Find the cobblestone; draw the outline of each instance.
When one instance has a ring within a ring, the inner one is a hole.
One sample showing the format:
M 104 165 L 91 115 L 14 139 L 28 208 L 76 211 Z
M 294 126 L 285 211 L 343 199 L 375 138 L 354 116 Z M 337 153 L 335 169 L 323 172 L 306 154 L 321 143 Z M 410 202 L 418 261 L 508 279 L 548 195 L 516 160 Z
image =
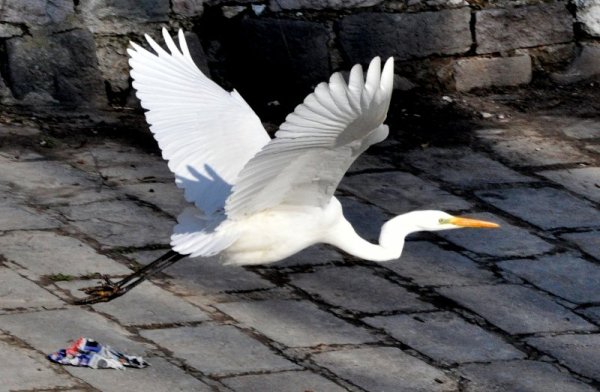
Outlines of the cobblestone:
M 260 392 L 267 391 L 290 392 L 322 391 L 333 392 L 342 392 L 347 390 L 322 377 L 306 371 L 292 371 L 273 374 L 259 375 L 249 375 L 229 378 L 221 381 L 227 386 L 238 392 Z
M 0 199 L 0 231 L 19 230 L 46 229 L 56 228 L 60 226 L 60 222 L 53 218 L 42 213 L 38 213 L 26 207 L 10 201 Z
M 587 167 L 585 168 L 581 168 L 561 170 L 551 171 L 545 171 L 538 173 L 553 181 L 562 185 L 568 189 L 596 202 L 600 202 L 600 167 Z
M 600 260 L 600 231 L 587 231 L 589 232 L 568 233 L 562 234 L 561 237 L 573 242 L 583 250 L 583 251 Z
M 37 308 L 42 307 L 47 308 L 62 307 L 64 303 L 56 297 L 32 282 L 22 277 L 15 272 L 7 268 L 0 267 L 0 282 L 4 282 L 0 286 L 0 314 L 12 309 Z

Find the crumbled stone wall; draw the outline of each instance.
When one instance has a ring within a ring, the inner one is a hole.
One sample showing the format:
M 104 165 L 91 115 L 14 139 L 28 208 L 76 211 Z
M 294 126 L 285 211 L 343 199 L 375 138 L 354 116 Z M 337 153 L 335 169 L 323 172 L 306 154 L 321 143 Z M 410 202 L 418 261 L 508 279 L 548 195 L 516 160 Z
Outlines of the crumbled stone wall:
M 144 32 L 158 39 L 161 27 L 184 28 L 195 58 L 202 69 L 227 87 L 236 86 L 252 101 L 262 103 L 298 99 L 313 85 L 327 78 L 332 71 L 347 70 L 354 62 L 366 63 L 375 55 L 396 57 L 398 89 L 418 87 L 465 91 L 482 87 L 525 84 L 537 77 L 551 77 L 557 84 L 574 82 L 600 73 L 600 0 L 0 0 L 0 103 L 9 104 L 108 107 L 136 106 L 129 76 L 126 49 L 130 40 L 142 41 Z

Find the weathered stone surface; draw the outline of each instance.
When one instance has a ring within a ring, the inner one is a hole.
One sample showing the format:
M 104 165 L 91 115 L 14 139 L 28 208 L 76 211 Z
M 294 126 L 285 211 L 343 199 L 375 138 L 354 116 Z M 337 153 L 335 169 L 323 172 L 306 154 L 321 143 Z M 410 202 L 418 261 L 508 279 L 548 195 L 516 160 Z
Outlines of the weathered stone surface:
M 116 36 L 107 36 L 99 35 L 95 37 L 96 47 L 96 53 L 98 60 L 98 66 L 104 80 L 108 84 L 107 88 L 113 93 L 122 93 L 126 91 L 130 88 L 130 80 L 127 49 L 129 46 L 129 38 Z
M 458 253 L 444 250 L 432 243 L 417 241 L 409 241 L 405 245 L 402 255 L 400 259 L 383 264 L 383 266 L 392 270 L 401 276 L 408 278 L 419 285 L 434 286 L 441 286 L 468 285 L 486 283 L 493 283 L 495 279 L 493 273 L 480 267 L 474 262 Z
M 583 303 L 600 302 L 600 291 L 596 289 L 600 286 L 600 266 L 586 261 L 571 254 L 558 254 L 560 255 L 547 256 L 532 260 L 512 260 L 499 263 L 500 267 L 518 275 L 537 286 L 558 296 L 575 303 Z
M 592 43 L 584 43 L 581 47 L 580 51 L 568 68 L 563 72 L 558 72 L 551 75 L 552 79 L 557 82 L 567 84 L 572 83 L 586 79 L 596 75 L 600 74 L 600 62 L 599 58 L 600 54 L 600 45 Z
M 476 13 L 475 33 L 477 44 L 477 53 L 484 53 L 499 52 L 513 49 L 558 43 L 571 41 L 573 37 L 573 21 L 564 1 L 525 7 L 496 9 L 485 9 Z
M 550 171 L 545 171 L 538 173 L 549 179 L 564 186 L 569 189 L 586 197 L 593 201 L 600 202 L 600 167 L 587 167 L 583 168 L 570 169 Z
M 53 389 L 60 389 L 73 386 L 75 385 L 75 380 L 63 374 L 59 374 L 50 367 L 49 362 L 40 357 L 38 352 L 9 344 L 10 341 L 6 335 L 0 334 L 0 355 L 5 359 L 0 362 L 0 379 L 2 379 L 2 385 L 1 390 L 6 391 L 26 390 Z
M 0 21 L 16 23 L 26 23 L 29 27 L 38 28 L 45 25 L 54 24 L 58 24 L 64 21 L 73 15 L 74 11 L 73 1 L 68 0 L 20 0 L 16 1 L 4 1 L 0 7 Z
M 238 329 L 229 325 L 204 324 L 194 327 L 183 327 L 141 331 L 141 335 L 151 340 L 173 352 L 175 356 L 183 359 L 191 366 L 205 373 L 216 375 L 223 375 L 239 373 L 290 370 L 298 369 L 298 366 L 284 358 L 276 355 L 267 347 L 243 333 Z
M 355 266 L 351 268 L 345 267 L 321 268 L 310 273 L 290 274 L 291 283 L 312 294 L 316 294 L 330 304 L 353 311 L 372 313 L 400 310 L 404 311 L 431 310 L 433 306 L 418 299 L 416 295 L 409 292 L 405 289 L 382 278 L 375 275 L 367 268 Z
M 450 298 L 477 313 L 498 327 L 512 334 L 589 330 L 595 329 L 595 327 L 565 308 L 552 301 L 549 296 L 529 288 L 515 285 L 503 284 L 492 286 L 476 286 L 443 288 L 437 289 L 442 295 Z
M 305 265 L 311 265 L 330 264 L 336 262 L 343 262 L 343 257 L 334 247 L 322 244 L 318 244 L 303 250 L 296 254 L 289 257 L 282 261 L 272 265 L 275 267 L 287 267 Z
M 442 190 L 432 183 L 405 172 L 385 172 L 381 173 L 371 173 L 345 177 L 340 185 L 341 188 L 384 209 L 393 214 L 399 214 L 418 209 L 425 209 L 462 210 L 470 207 L 469 203 Z
M 304 371 L 296 371 L 292 372 L 285 372 L 273 374 L 249 375 L 229 378 L 221 380 L 224 384 L 237 392 L 260 392 L 267 391 L 290 392 L 326 391 L 329 392 L 342 392 L 347 390 L 322 377 L 316 374 Z
M 449 241 L 476 253 L 487 255 L 504 257 L 509 256 L 529 256 L 550 251 L 553 247 L 551 244 L 521 228 L 510 224 L 496 215 L 488 213 L 476 213 L 464 215 L 495 222 L 500 224 L 500 228 L 485 230 L 476 230 L 464 229 L 438 232 L 438 234 Z
M 171 4 L 172 8 L 172 12 L 187 17 L 192 17 L 201 16 L 203 12 L 203 0 L 172 0 Z
M 455 62 L 453 68 L 455 87 L 458 91 L 468 91 L 475 88 L 485 88 L 493 86 L 514 86 L 530 83 L 532 78 L 532 63 L 529 55 L 518 55 L 520 56 L 487 58 L 481 57 L 477 57 L 460 59 Z
M 7 310 L 13 309 L 36 308 L 42 307 L 49 308 L 62 306 L 65 304 L 56 297 L 8 268 L 0 267 L 0 295 L 0 314 Z
M 332 315 L 321 310 L 311 303 L 302 301 L 288 300 L 264 300 L 266 301 L 236 302 L 216 305 L 219 309 L 239 321 L 257 330 L 268 337 L 290 347 L 303 347 L 316 346 L 320 344 L 353 344 L 376 341 L 377 340 L 365 330 L 358 328 L 339 319 Z
M 471 362 L 517 359 L 524 358 L 525 354 L 505 342 L 499 337 L 490 333 L 475 325 L 467 323 L 457 315 L 447 312 L 435 312 L 412 315 L 401 315 L 369 318 L 364 320 L 369 324 L 384 330 L 403 343 L 431 358 L 449 364 Z
M 111 34 L 120 33 L 122 34 L 144 30 L 143 25 L 152 22 L 167 22 L 170 9 L 169 0 L 145 0 L 141 1 L 131 0 L 81 0 L 78 6 L 78 10 L 84 20 L 86 27 L 94 33 L 100 33 Z
M 68 367 L 69 372 L 74 376 L 85 381 L 85 382 L 102 391 L 114 390 L 112 391 L 123 390 L 153 392 L 176 391 L 184 392 L 189 391 L 208 392 L 214 390 L 161 357 L 143 357 L 150 363 L 152 371 L 146 373 L 141 377 L 136 372 L 122 371 L 90 371 L 90 369 L 73 367 Z
M 561 117 L 555 116 L 546 116 L 547 119 L 554 123 L 558 122 L 562 125 L 558 128 L 567 136 L 576 139 L 600 138 L 600 121 L 593 119 L 569 118 L 565 119 L 560 123 Z
M 78 276 L 96 273 L 109 274 L 127 274 L 132 272 L 122 265 L 107 257 L 97 253 L 90 247 L 74 238 L 43 231 L 14 231 L 0 236 L 0 252 L 9 262 L 14 263 L 14 267 L 19 273 L 36 280 L 42 276 L 62 273 L 66 275 Z
M 466 380 L 464 391 L 469 392 L 514 391 L 543 392 L 551 391 L 562 392 L 591 392 L 595 389 L 562 372 L 549 363 L 534 361 L 511 361 L 507 362 L 498 362 L 487 364 L 469 364 L 458 367 L 458 371 Z
M 6 44 L 8 69 L 8 74 L 11 81 L 11 88 L 16 98 L 23 99 L 29 94 L 49 94 L 55 99 L 63 103 L 79 106 L 84 105 L 100 105 L 105 103 L 103 86 L 99 74 L 93 36 L 88 30 L 75 29 L 51 35 L 39 35 L 14 38 L 9 39 Z
M 596 380 L 600 380 L 600 369 L 597 364 L 600 362 L 600 334 L 591 334 L 589 335 L 563 335 L 533 338 L 527 339 L 527 342 L 541 351 L 545 352 L 559 360 L 559 362 L 578 373 Z
M 125 194 L 135 197 L 143 201 L 154 205 L 176 218 L 186 207 L 192 205 L 184 199 L 182 190 L 173 183 L 144 183 L 130 184 L 121 186 L 120 189 L 124 191 Z
M 579 246 L 583 251 L 600 260 L 600 232 L 596 231 L 589 231 L 591 232 L 570 233 L 562 234 L 561 237 L 573 242 Z
M 545 229 L 597 226 L 600 221 L 600 212 L 590 203 L 578 199 L 563 191 L 552 188 L 540 188 L 536 189 L 526 188 L 511 188 L 513 189 L 494 190 L 477 192 L 477 196 L 489 203 L 532 224 Z
M 600 321 L 600 306 L 594 306 L 586 308 L 577 311 L 581 314 L 582 314 L 587 317 L 593 322 L 599 325 Z
M 23 32 L 22 28 L 17 25 L 10 24 L 6 23 L 1 23 L 0 21 L 0 38 L 10 38 L 15 36 L 19 36 L 23 35 Z
M 376 13 L 361 13 L 344 17 L 340 23 L 340 44 L 351 63 L 367 63 L 375 56 L 386 58 L 393 55 L 396 60 L 404 60 L 428 56 L 434 54 L 454 54 L 468 51 L 472 43 L 469 25 L 471 16 L 469 8 L 431 12 L 396 14 Z
M 62 224 L 57 220 L 43 213 L 35 211 L 29 208 L 6 199 L 0 198 L 0 231 L 19 230 L 44 229 L 57 228 Z
M 534 179 L 520 174 L 480 153 L 474 153 L 471 149 L 463 147 L 455 148 L 445 148 L 434 147 L 425 149 L 413 150 L 405 156 L 411 165 L 423 171 L 439 180 L 463 187 L 475 187 L 488 184 L 537 181 Z
M 369 241 L 378 242 L 382 225 L 392 217 L 379 208 L 372 205 L 367 205 L 352 197 L 342 196 L 338 196 L 338 200 L 342 203 L 344 217 L 351 223 L 357 233 Z
M 316 363 L 329 369 L 334 373 L 369 391 L 390 391 L 405 392 L 426 391 L 431 392 L 456 390 L 456 383 L 439 370 L 414 357 L 409 356 L 397 348 L 387 347 L 373 347 L 335 351 L 331 351 L 311 356 Z
M 575 0 L 574 2 L 576 6 L 576 16 L 577 22 L 579 22 L 583 30 L 588 34 L 595 37 L 600 37 L 600 1 L 596 0 Z
M 174 221 L 156 213 L 150 209 L 141 207 L 130 201 L 108 201 L 88 204 L 83 206 L 74 206 L 60 207 L 59 209 L 72 223 L 77 228 L 107 247 L 119 247 L 142 246 L 156 244 L 169 244 Z
M 269 3 L 269 7 L 272 11 L 291 10 L 316 9 L 316 10 L 329 9 L 333 9 L 356 8 L 373 6 L 383 2 L 383 0 L 328 0 L 324 1 L 318 0 L 271 0 Z

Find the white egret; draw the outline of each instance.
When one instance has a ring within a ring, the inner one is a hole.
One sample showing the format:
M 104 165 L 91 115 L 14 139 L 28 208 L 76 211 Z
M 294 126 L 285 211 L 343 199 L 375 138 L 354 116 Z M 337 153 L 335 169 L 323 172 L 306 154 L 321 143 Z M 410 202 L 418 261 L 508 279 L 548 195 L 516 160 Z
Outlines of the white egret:
M 182 31 L 178 34 L 179 48 L 167 31 L 162 29 L 168 52 L 146 34 L 146 38 L 156 55 L 133 43 L 129 52 L 132 79 L 151 130 L 187 201 L 195 204 L 182 212 L 171 238 L 172 251 L 125 279 L 85 290 L 93 295 L 81 303 L 106 301 L 123 294 L 142 280 L 187 255 L 194 257 L 219 256 L 224 263 L 242 265 L 273 263 L 317 243 L 331 244 L 354 256 L 378 262 L 397 259 L 401 254 L 406 236 L 412 232 L 454 229 L 461 227 L 498 227 L 494 223 L 455 217 L 441 211 L 416 211 L 395 217 L 382 226 L 379 244 L 373 244 L 360 237 L 344 217 L 341 204 L 333 194 L 345 173 L 354 160 L 372 144 L 383 141 L 388 136 L 388 127 L 384 124 L 393 90 L 394 62 L 390 57 L 382 68 L 378 56 L 371 61 L 365 78 L 360 64 L 353 67 L 347 84 L 339 73 L 334 73 L 328 83 L 321 83 L 286 119 L 271 140 L 257 116 L 237 91 L 227 92 L 203 74 L 193 62 Z

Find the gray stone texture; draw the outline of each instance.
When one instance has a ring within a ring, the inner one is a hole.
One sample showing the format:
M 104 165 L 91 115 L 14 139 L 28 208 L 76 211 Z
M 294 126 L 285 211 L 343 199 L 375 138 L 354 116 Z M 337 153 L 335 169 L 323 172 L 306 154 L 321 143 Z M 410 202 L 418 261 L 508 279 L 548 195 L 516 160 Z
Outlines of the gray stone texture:
M 381 264 L 387 268 L 419 285 L 432 286 L 454 286 L 493 283 L 495 279 L 493 273 L 479 266 L 475 262 L 456 252 L 444 250 L 436 245 L 429 242 L 413 241 L 408 241 L 405 245 L 401 259 Z
M 381 56 L 385 59 L 390 56 L 394 56 L 395 60 L 405 60 L 424 57 L 435 54 L 455 54 L 467 52 L 472 44 L 471 34 L 469 26 L 471 15 L 469 7 L 435 12 L 408 13 L 402 14 L 380 13 L 361 13 L 344 17 L 340 22 L 339 27 L 340 31 L 339 36 L 341 46 L 350 63 L 368 63 L 374 56 Z
M 546 256 L 531 260 L 512 260 L 499 263 L 500 267 L 513 273 L 523 278 L 544 290 L 575 303 L 583 303 L 600 302 L 600 291 L 596 289 L 600 286 L 600 266 L 577 257 L 571 254 L 560 254 L 551 256 Z
M 600 202 L 600 167 L 587 167 L 583 168 L 567 169 L 562 170 L 544 171 L 540 172 L 541 175 L 557 183 L 562 185 L 568 189 L 596 202 Z
M 229 303 L 216 305 L 218 309 L 244 324 L 255 329 L 271 339 L 291 347 L 310 347 L 322 344 L 354 344 L 377 341 L 374 337 L 365 330 L 354 326 L 320 309 L 315 305 L 309 302 L 292 300 L 266 300 L 262 301 L 242 302 Z
M 448 297 L 483 317 L 496 326 L 512 334 L 520 334 L 540 332 L 579 331 L 595 330 L 595 327 L 570 311 L 554 302 L 548 295 L 523 286 L 507 284 L 497 285 L 440 288 L 436 290 L 441 294 Z
M 494 86 L 514 86 L 531 83 L 532 77 L 532 62 L 529 55 L 520 55 L 509 57 L 496 57 L 492 58 L 480 57 L 475 57 L 456 60 L 453 66 L 453 74 L 456 90 L 461 91 L 467 91 L 477 88 L 488 88 Z
M 204 0 L 172 0 L 172 11 L 177 14 L 187 17 L 192 17 L 201 16 L 203 12 L 203 6 Z
M 17 25 L 16 25 L 5 23 L 0 22 L 0 38 L 8 38 L 16 36 L 20 36 L 23 35 L 23 29 Z
M 342 203 L 344 216 L 353 226 L 356 232 L 364 238 L 373 242 L 378 242 L 382 225 L 392 217 L 380 208 L 373 205 L 366 205 L 353 197 L 342 196 L 338 196 L 338 200 Z
M 512 391 L 545 392 L 549 391 L 558 392 L 591 392 L 597 389 L 583 383 L 559 370 L 553 364 L 535 361 L 510 361 L 508 362 L 498 362 L 486 364 L 471 364 L 463 365 L 458 368 L 459 373 L 467 380 L 464 388 L 464 392 L 491 392 Z
M 500 52 L 513 49 L 537 46 L 571 41 L 573 37 L 573 19 L 564 2 L 553 2 L 553 3 L 514 8 L 486 9 L 476 12 L 475 34 L 477 43 L 477 53 L 483 53 Z
M 290 371 L 272 374 L 246 375 L 245 376 L 233 377 L 221 380 L 225 385 L 237 392 L 264 392 L 268 391 L 287 392 L 303 392 L 312 391 L 343 392 L 348 390 L 339 386 L 327 379 L 314 373 L 303 371 Z
M 15 272 L 5 267 L 0 267 L 0 303 L 0 313 L 4 313 L 11 310 L 21 310 L 27 308 L 54 308 L 63 306 L 63 302 L 56 297 L 32 282 L 24 278 Z
M 591 231 L 587 232 L 570 233 L 562 234 L 561 237 L 573 242 L 583 251 L 600 260 L 600 231 Z
M 588 227 L 598 226 L 600 222 L 600 212 L 592 204 L 574 197 L 564 191 L 549 187 L 535 189 L 518 187 L 510 189 L 494 190 L 477 192 L 477 196 L 498 208 L 518 217 L 531 224 L 546 229 Z
M 335 247 L 323 244 L 318 244 L 303 250 L 273 265 L 275 267 L 290 267 L 308 265 L 317 265 L 337 263 L 343 262 L 343 257 Z
M 4 231 L 21 230 L 50 229 L 60 227 L 61 225 L 59 221 L 45 214 L 45 213 L 36 211 L 26 206 L 17 203 L 11 200 L 0 198 L 0 232 Z
M 578 53 L 569 66 L 564 71 L 551 74 L 552 79 L 557 82 L 565 84 L 577 82 L 600 74 L 600 62 L 599 58 L 600 54 L 600 45 L 593 43 L 583 43 Z
M 447 312 L 434 312 L 409 315 L 401 315 L 369 318 L 364 321 L 378 328 L 382 328 L 396 339 L 425 355 L 437 361 L 448 364 L 470 362 L 484 362 L 498 360 L 522 359 L 526 355 L 504 341 L 498 336 L 494 335 L 475 325 L 467 323 L 457 315 Z
M 600 360 L 600 334 L 590 334 L 588 335 L 561 335 L 544 337 L 532 338 L 527 339 L 527 342 L 539 350 L 548 354 L 558 359 L 560 363 L 582 375 L 596 380 L 600 380 L 600 368 L 598 364 Z
M 331 351 L 311 356 L 316 363 L 329 369 L 334 373 L 368 391 L 422 392 L 455 391 L 457 387 L 456 382 L 448 377 L 441 371 L 414 357 L 408 355 L 395 347 L 372 347 L 368 348 L 351 349 L 340 351 Z
M 579 22 L 584 32 L 596 38 L 600 37 L 600 1 L 596 0 L 574 0 L 574 4 L 576 5 L 576 16 L 577 22 Z
M 148 30 L 143 26 L 152 23 L 168 22 L 168 15 L 170 8 L 169 0 L 80 0 L 78 10 L 82 17 L 86 27 L 94 33 L 109 34 L 113 34 L 118 33 L 123 34 Z
M 188 365 L 193 367 L 206 374 L 219 375 L 254 372 L 293 370 L 299 367 L 284 358 L 277 355 L 267 347 L 245 334 L 235 327 L 230 325 L 203 324 L 198 326 L 149 330 L 140 331 L 142 336 L 173 352 L 175 356 L 184 359 Z
M 594 119 L 566 118 L 567 122 L 563 120 L 564 125 L 559 127 L 561 131 L 568 137 L 580 140 L 585 139 L 600 138 L 600 121 Z M 549 117 L 549 120 L 553 122 L 560 122 L 561 117 Z
M 173 217 L 177 217 L 185 208 L 192 205 L 186 201 L 183 196 L 183 191 L 179 188 L 177 188 L 174 182 L 164 183 L 153 182 L 149 183 L 141 183 L 124 185 L 120 188 L 126 195 L 134 197 L 159 208 Z
M 12 1 L 3 1 L 0 10 L 0 21 L 4 22 L 19 23 L 25 23 L 29 27 L 38 28 L 53 24 L 58 24 L 64 21 L 73 15 L 74 11 L 74 6 L 72 1 L 68 0 L 14 0 Z
M 380 4 L 384 0 L 304 0 L 269 0 L 269 8 L 274 11 L 289 10 L 316 9 L 314 10 L 332 9 L 339 10 L 349 8 L 355 8 L 368 7 Z
M 429 310 L 433 308 L 430 304 L 420 301 L 417 295 L 409 292 L 400 286 L 390 282 L 383 278 L 375 275 L 367 268 L 354 266 L 350 268 L 346 267 L 320 268 L 313 272 L 288 275 L 292 284 L 311 294 L 316 295 L 328 303 L 348 310 L 366 313 L 376 313 L 386 311 L 406 311 Z

